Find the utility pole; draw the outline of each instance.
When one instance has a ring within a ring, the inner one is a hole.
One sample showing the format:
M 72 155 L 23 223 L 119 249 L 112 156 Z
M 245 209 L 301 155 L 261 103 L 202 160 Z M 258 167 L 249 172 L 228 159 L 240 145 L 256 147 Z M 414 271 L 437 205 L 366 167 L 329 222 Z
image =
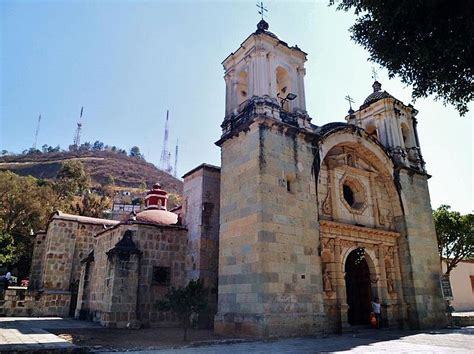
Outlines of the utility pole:
M 34 140 L 33 149 L 36 149 L 38 136 L 40 127 L 41 118 L 41 114 L 40 113 L 38 120 L 36 129 L 35 134 Z

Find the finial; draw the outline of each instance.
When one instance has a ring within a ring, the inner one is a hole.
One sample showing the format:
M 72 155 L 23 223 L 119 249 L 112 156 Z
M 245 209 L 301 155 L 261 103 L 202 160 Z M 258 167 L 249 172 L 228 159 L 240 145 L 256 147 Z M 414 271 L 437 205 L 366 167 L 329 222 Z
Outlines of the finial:
M 375 68 L 373 66 L 372 69 L 372 76 L 371 76 L 374 81 L 373 85 L 372 85 L 374 92 L 378 92 L 381 91 L 381 85 L 379 81 L 378 83 L 378 74 Z
M 373 66 L 372 69 L 372 79 L 374 79 L 374 81 L 377 81 L 378 77 L 378 74 L 375 68 Z
M 372 84 L 373 90 L 374 92 L 378 92 L 381 91 L 381 86 L 382 86 L 380 82 L 376 81 L 374 81 L 373 86 Z
M 348 112 L 349 114 L 353 114 L 354 113 L 354 109 L 353 111 L 351 104 L 355 102 L 354 101 L 349 95 L 346 95 L 345 97 L 345 101 L 346 100 L 349 102 L 350 108 Z
M 259 5 L 257 2 L 256 6 L 259 8 L 258 12 L 261 16 L 261 19 L 257 25 L 257 32 L 262 32 L 268 30 L 269 26 L 269 24 L 264 20 L 265 12 L 269 12 L 268 11 L 264 6 L 262 1 Z
M 264 31 L 268 30 L 269 26 L 267 22 L 266 21 L 262 19 L 257 25 L 257 32 L 260 31 Z
M 264 20 L 264 13 L 269 11 L 264 7 L 263 1 L 262 3 L 261 1 L 259 5 L 257 2 L 256 6 L 259 8 L 258 12 L 261 16 L 261 20 Z

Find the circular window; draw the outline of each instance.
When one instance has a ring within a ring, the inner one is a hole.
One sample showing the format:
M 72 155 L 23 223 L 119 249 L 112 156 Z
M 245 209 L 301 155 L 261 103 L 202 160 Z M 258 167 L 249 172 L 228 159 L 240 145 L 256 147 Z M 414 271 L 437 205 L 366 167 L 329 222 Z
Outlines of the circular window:
M 352 209 L 359 211 L 363 211 L 367 205 L 366 204 L 366 198 L 364 189 L 360 182 L 352 178 L 347 177 L 342 184 L 342 196 L 344 201 L 346 205 Z

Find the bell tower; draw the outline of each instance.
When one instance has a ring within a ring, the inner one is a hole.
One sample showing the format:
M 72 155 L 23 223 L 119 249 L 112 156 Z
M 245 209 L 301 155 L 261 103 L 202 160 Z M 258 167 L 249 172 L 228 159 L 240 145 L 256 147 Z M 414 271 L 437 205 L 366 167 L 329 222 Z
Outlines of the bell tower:
M 434 325 L 442 324 L 444 320 L 443 300 L 439 286 L 439 258 L 437 248 L 436 233 L 432 213 L 428 184 L 428 180 L 431 176 L 427 174 L 418 139 L 416 116 L 418 112 L 411 104 L 406 105 L 382 89 L 380 82 L 376 81 L 372 85 L 373 91 L 365 100 L 357 111 L 350 111 L 346 119 L 349 124 L 353 124 L 362 128 L 386 149 L 392 159 L 394 167 L 394 178 L 403 209 L 403 216 L 395 218 L 395 226 L 402 236 L 398 241 L 400 260 L 401 277 L 403 281 L 403 287 L 410 290 L 405 293 L 404 300 L 411 307 L 408 313 L 410 325 L 414 328 L 427 328 Z
M 220 205 L 218 310 L 215 319 L 215 330 L 219 333 L 229 333 L 264 337 L 273 336 L 310 335 L 321 331 L 324 314 L 322 295 L 322 275 L 320 258 L 318 254 L 319 232 L 315 173 L 305 161 L 314 161 L 318 149 L 313 146 L 314 128 L 306 111 L 304 84 L 306 54 L 296 46 L 290 46 L 268 30 L 268 23 L 263 20 L 258 23 L 257 30 L 246 39 L 237 50 L 224 60 L 226 88 L 226 108 L 221 139 L 216 143 L 221 149 L 221 182 Z
M 382 90 L 382 84 L 376 80 L 372 85 L 373 91 L 365 100 L 357 111 L 350 111 L 346 119 L 348 123 L 356 125 L 364 129 L 371 135 L 376 138 L 391 154 L 397 164 L 425 173 L 425 163 L 422 157 L 417 130 L 417 121 L 416 116 L 418 112 L 411 104 L 405 105 L 387 92 Z
M 304 84 L 306 53 L 296 46 L 291 47 L 286 43 L 280 40 L 276 35 L 269 31 L 269 24 L 263 19 L 257 24 L 257 30 L 246 39 L 236 52 L 230 54 L 223 62 L 225 72 L 226 92 L 226 119 L 239 114 L 250 104 L 258 98 L 262 98 L 275 108 L 280 108 L 287 112 L 292 113 L 306 114 Z M 277 111 L 274 118 L 278 118 Z

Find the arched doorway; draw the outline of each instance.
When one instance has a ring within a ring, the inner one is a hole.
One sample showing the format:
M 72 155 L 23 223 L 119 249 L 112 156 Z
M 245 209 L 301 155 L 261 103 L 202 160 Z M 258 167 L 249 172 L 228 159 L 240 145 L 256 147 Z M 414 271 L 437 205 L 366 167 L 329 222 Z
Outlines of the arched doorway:
M 369 324 L 369 317 L 371 310 L 371 300 L 372 296 L 371 291 L 370 272 L 365 253 L 364 248 L 357 248 L 348 255 L 345 265 L 345 277 L 347 301 L 349 307 L 348 312 L 348 321 L 350 325 L 362 325 Z

